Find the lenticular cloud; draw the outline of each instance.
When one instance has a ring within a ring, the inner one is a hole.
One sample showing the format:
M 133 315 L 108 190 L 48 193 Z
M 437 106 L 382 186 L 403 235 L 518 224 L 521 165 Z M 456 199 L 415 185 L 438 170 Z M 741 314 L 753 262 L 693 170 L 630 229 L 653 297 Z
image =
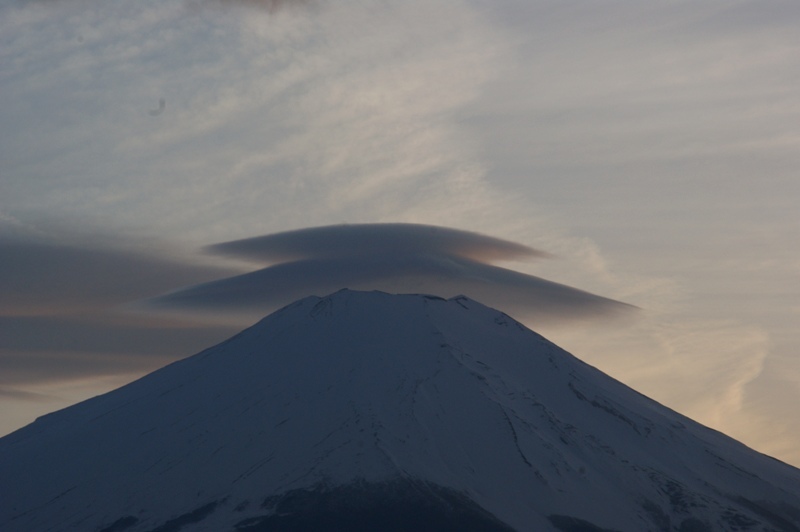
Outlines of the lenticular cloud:
M 455 256 L 477 260 L 507 260 L 530 257 L 546 257 L 548 254 L 523 245 L 475 233 L 448 228 L 424 225 L 395 223 L 391 224 L 373 224 L 339 225 L 302 229 L 213 245 L 208 248 L 209 252 L 276 262 L 303 259 L 326 259 L 356 257 L 362 258 L 428 256 Z
M 633 308 L 626 304 L 527 274 L 493 265 L 492 261 L 547 257 L 546 253 L 523 245 L 475 233 L 448 228 L 411 224 L 361 224 L 318 227 L 217 244 L 208 248 L 211 253 L 260 261 L 266 266 L 251 272 L 185 288 L 152 300 L 156 305 L 171 308 L 252 315 L 256 317 L 308 295 L 323 295 L 344 288 L 363 290 L 379 290 L 396 293 L 423 293 L 449 297 L 464 294 L 494 307 L 541 320 L 590 317 L 620 313 Z

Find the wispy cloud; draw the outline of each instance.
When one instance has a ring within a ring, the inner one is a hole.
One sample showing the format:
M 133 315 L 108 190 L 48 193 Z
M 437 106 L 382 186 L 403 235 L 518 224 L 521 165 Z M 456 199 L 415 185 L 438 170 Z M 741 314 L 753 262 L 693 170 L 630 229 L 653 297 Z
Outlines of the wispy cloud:
M 266 9 L 185 9 L 193 2 L 122 2 L 95 12 L 56 2 L 50 10 L 22 10 L 0 21 L 0 32 L 10 36 L 8 72 L 2 91 L 20 105 L 0 109 L 0 124 L 15 128 L 0 150 L 7 174 L 1 206 L 22 210 L 43 209 L 102 218 L 121 227 L 141 225 L 143 219 L 193 242 L 207 242 L 240 236 L 246 226 L 256 233 L 341 221 L 420 220 L 464 226 L 482 208 L 484 219 L 499 210 L 471 141 L 458 130 L 458 111 L 473 100 L 505 60 L 503 39 L 465 1 L 451 0 L 436 4 L 415 0 L 401 3 L 316 2 L 313 9 L 293 9 L 304 2 L 275 3 L 281 16 L 270 17 Z M 241 1 L 225 5 L 273 6 L 270 2 Z M 163 98 L 166 106 L 156 121 L 151 115 Z M 89 83 L 100 71 L 103 83 Z
M 16 388 L 0 386 L 0 399 L 11 399 L 28 401 L 39 402 L 47 401 L 53 399 L 52 397 L 45 394 L 41 394 L 17 389 Z
M 193 354 L 238 332 L 238 328 L 164 319 L 154 320 L 126 314 L 114 308 L 106 308 L 101 312 L 77 316 L 61 314 L 43 317 L 0 317 L 0 386 L 18 387 L 47 382 L 67 381 L 104 375 L 135 374 L 155 369 L 179 357 Z

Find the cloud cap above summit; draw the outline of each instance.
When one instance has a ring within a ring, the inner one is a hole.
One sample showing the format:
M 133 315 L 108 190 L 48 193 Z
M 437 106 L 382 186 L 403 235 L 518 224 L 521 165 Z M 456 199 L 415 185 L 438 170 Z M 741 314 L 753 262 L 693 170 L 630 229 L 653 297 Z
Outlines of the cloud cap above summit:
M 278 262 L 303 259 L 342 258 L 361 256 L 449 255 L 478 260 L 512 260 L 536 257 L 551 257 L 546 253 L 524 245 L 473 232 L 438 226 L 404 223 L 376 223 L 334 225 L 294 230 L 217 244 L 207 248 L 210 252 L 227 255 Z
M 543 320 L 584 318 L 622 314 L 636 307 L 528 274 L 493 265 L 495 261 L 550 257 L 547 253 L 516 243 L 472 232 L 427 225 L 393 223 L 326 226 L 279 233 L 213 245 L 206 249 L 212 253 L 263 262 L 267 266 L 251 272 L 185 288 L 151 300 L 155 305 L 168 308 L 208 311 L 221 311 L 259 315 L 305 296 L 324 294 L 343 288 L 401 293 L 427 293 L 448 297 L 464 294 L 513 313 Z

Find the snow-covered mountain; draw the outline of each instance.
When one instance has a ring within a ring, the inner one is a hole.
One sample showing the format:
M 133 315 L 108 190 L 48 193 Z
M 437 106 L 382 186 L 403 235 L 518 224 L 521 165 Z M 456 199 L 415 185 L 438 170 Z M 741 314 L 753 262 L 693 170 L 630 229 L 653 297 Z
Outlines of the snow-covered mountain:
M 222 531 L 377 530 L 485 531 L 800 530 L 800 470 L 763 455 L 659 405 L 582 362 L 500 312 L 464 297 L 451 298 L 345 291 L 324 298 L 308 297 L 275 313 L 227 341 L 109 393 L 49 415 L 0 440 L 0 531 L 76 530 L 114 532 L 200 530 Z

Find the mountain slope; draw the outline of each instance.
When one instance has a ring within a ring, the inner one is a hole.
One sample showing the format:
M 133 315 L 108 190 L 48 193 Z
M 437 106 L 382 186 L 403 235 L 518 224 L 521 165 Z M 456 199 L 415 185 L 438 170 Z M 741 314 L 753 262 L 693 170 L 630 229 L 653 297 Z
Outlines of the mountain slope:
M 499 312 L 468 299 L 342 291 L 325 298 L 308 297 L 277 312 L 222 344 L 166 367 L 120 389 L 44 417 L 0 441 L 0 530 L 101 530 L 107 531 L 261 530 L 800 530 L 800 471 L 754 451 L 657 404 L 589 366 Z

